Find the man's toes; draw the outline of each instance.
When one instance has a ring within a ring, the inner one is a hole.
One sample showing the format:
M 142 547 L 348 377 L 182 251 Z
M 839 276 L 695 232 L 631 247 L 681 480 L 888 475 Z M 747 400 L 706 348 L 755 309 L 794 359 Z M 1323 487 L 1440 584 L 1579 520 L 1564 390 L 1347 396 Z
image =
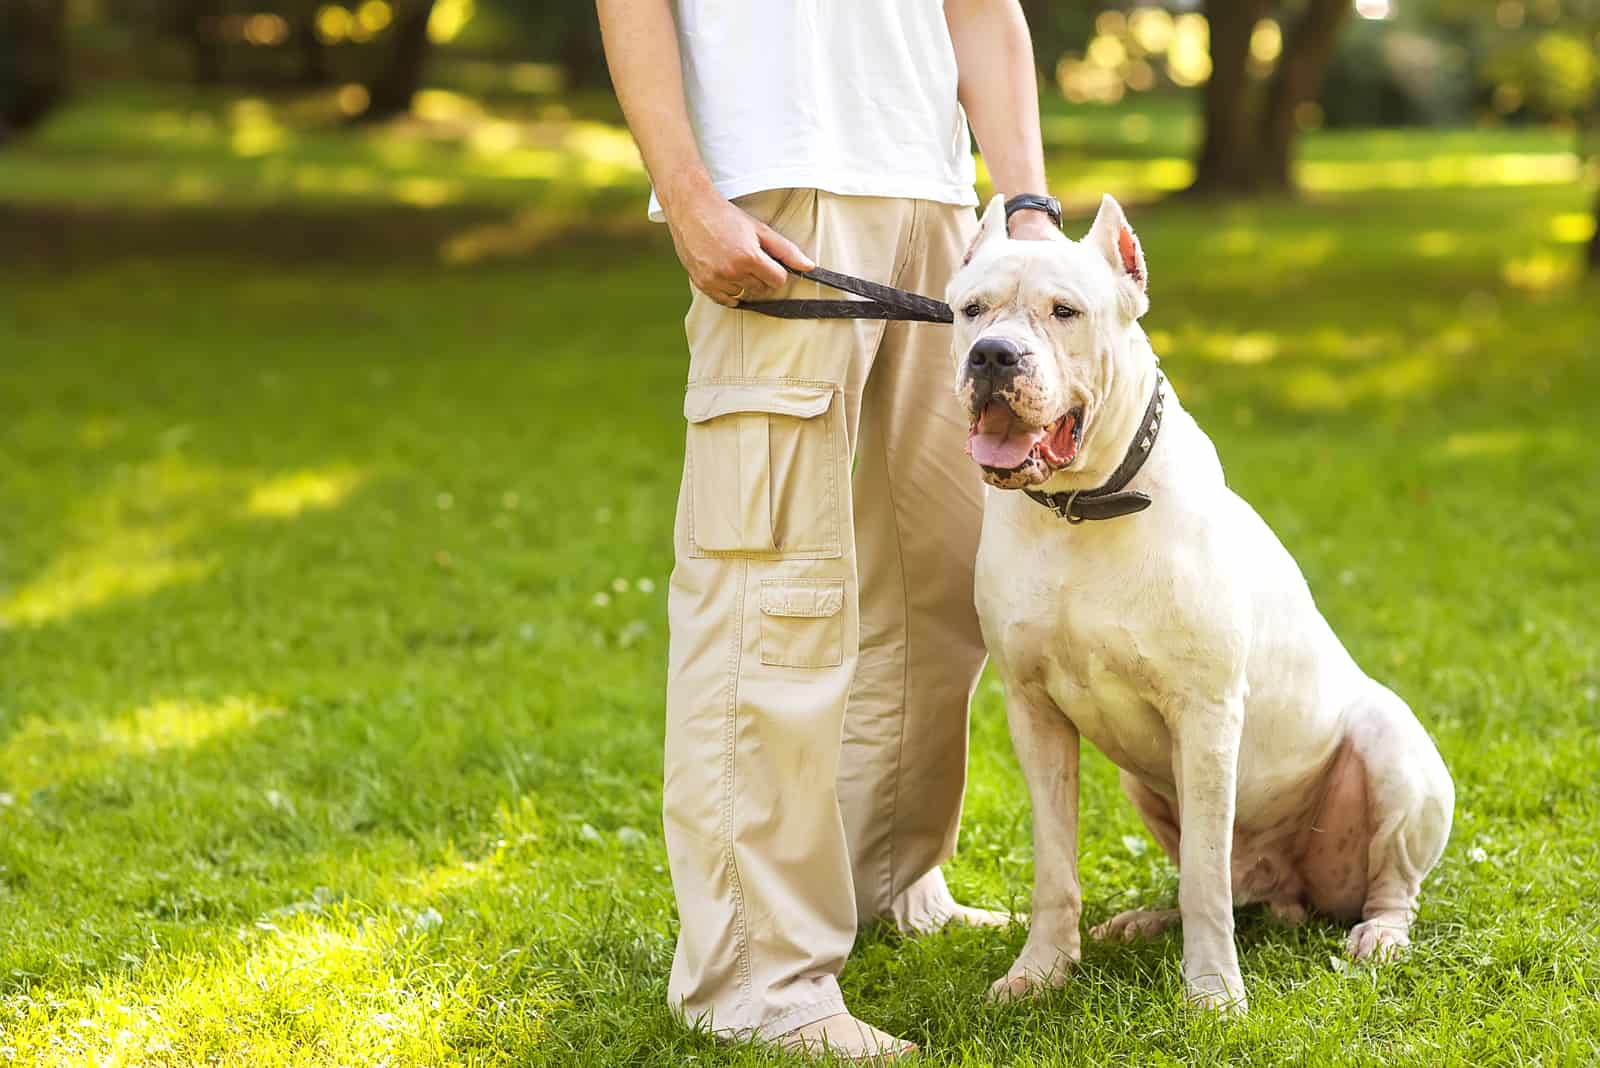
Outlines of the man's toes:
M 1372 960 L 1376 962 L 1387 962 L 1399 956 L 1410 945 L 1407 925 L 1392 920 L 1372 919 L 1357 925 L 1351 932 L 1348 942 L 1348 955 L 1357 960 Z
M 884 1063 L 917 1052 L 914 1044 L 888 1034 L 846 1013 L 839 1013 L 808 1024 L 787 1033 L 777 1040 L 777 1045 L 786 1052 L 811 1057 L 828 1057 L 849 1062 Z
M 949 923 L 973 927 L 1007 927 L 1015 918 L 1018 923 L 1027 923 L 1026 915 L 1018 916 L 1002 911 L 985 909 L 961 905 L 957 905 Z

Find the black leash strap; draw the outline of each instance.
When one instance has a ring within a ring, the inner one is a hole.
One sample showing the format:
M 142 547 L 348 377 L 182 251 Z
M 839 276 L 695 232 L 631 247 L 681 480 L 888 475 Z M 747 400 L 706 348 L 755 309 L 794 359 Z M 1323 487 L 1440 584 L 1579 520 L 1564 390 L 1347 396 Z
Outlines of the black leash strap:
M 936 299 L 819 267 L 804 272 L 788 268 L 792 274 L 867 299 L 863 300 L 830 300 L 802 299 L 741 301 L 736 308 L 773 317 L 789 319 L 866 319 L 912 321 L 949 324 L 954 321 L 950 305 Z

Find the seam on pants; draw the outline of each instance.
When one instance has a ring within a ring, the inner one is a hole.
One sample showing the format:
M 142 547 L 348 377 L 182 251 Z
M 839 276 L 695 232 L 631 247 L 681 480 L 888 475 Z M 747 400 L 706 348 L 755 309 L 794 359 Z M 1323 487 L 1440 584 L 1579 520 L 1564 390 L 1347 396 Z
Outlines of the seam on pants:
M 738 672 L 742 650 L 745 592 L 749 564 L 739 562 L 738 596 L 728 668 L 728 700 L 724 724 L 723 825 L 726 858 L 734 900 L 735 954 L 739 986 L 744 1000 L 747 1004 L 752 998 L 751 967 L 741 878 L 737 864 L 733 821 L 735 786 L 735 753 L 737 726 Z
M 735 966 L 742 1001 L 748 1006 L 753 1000 L 752 970 L 742 882 L 737 861 L 734 819 L 736 764 L 738 688 L 744 628 L 745 602 L 749 563 L 741 560 L 738 566 L 737 597 L 732 640 L 729 651 L 728 676 L 728 702 L 724 724 L 723 827 L 726 846 L 726 860 L 734 902 Z M 745 374 L 745 317 L 735 312 L 736 342 L 739 375 Z
M 889 435 L 885 432 L 879 436 L 882 443 L 885 490 L 895 537 L 897 560 L 902 596 L 902 635 L 904 643 L 902 659 L 902 676 L 899 696 L 898 737 L 893 775 L 893 790 L 888 811 L 889 833 L 886 905 L 892 905 L 895 894 L 898 834 L 898 806 L 902 791 L 908 683 L 911 658 L 911 619 L 903 542 L 889 455 Z M 906 259 L 895 273 L 893 285 L 899 285 L 914 252 L 923 210 L 922 201 L 912 201 L 912 220 L 908 229 Z M 902 351 L 901 360 L 909 358 L 909 353 Z M 909 335 L 911 323 L 903 326 Z

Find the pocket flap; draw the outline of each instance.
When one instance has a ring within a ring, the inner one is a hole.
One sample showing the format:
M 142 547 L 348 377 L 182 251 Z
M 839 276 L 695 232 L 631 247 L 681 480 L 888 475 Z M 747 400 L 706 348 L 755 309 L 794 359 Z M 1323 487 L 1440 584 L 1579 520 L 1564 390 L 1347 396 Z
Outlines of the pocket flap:
M 798 618 L 823 618 L 835 616 L 841 611 L 844 597 L 844 580 L 771 579 L 763 581 L 761 587 L 761 610 L 765 615 Z
M 684 415 L 687 422 L 696 423 L 735 413 L 771 413 L 807 419 L 823 414 L 832 402 L 834 391 L 831 387 L 783 383 L 721 383 L 689 386 L 685 394 Z

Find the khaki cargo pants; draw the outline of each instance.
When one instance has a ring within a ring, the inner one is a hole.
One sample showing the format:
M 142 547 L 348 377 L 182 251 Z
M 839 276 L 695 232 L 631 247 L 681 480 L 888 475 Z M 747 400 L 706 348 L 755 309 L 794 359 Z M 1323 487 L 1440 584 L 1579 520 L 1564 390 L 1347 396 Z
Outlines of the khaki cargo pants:
M 954 852 L 965 781 L 969 700 L 985 658 L 971 589 L 983 498 L 977 467 L 962 455 L 967 428 L 953 396 L 948 326 L 849 320 L 787 321 L 726 309 L 697 293 L 685 323 L 692 358 L 685 396 L 686 459 L 677 512 L 669 608 L 670 638 L 664 790 L 665 834 L 681 926 L 669 987 L 669 1001 L 691 1022 L 720 1032 L 769 1038 L 844 1009 L 837 980 L 860 924 L 883 915 L 907 928 L 930 928 L 945 920 L 950 899 L 937 866 Z M 939 296 L 977 227 L 972 209 L 912 200 L 838 196 L 813 190 L 773 190 L 738 201 L 830 268 Z M 840 297 L 812 283 L 793 281 L 781 297 Z

